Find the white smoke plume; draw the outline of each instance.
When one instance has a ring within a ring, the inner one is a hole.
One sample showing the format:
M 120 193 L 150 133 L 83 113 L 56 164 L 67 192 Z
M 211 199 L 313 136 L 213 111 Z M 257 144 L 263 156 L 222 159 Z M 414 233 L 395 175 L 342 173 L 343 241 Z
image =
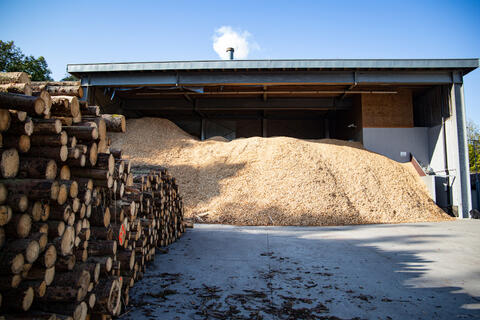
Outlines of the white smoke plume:
M 251 38 L 251 34 L 247 31 L 235 31 L 232 27 L 228 26 L 223 26 L 217 29 L 216 28 L 213 38 L 213 47 L 215 51 L 221 59 L 229 59 L 229 53 L 225 51 L 229 47 L 234 47 L 234 59 L 246 59 L 252 49 L 258 49 L 258 45 L 255 43 L 249 40 Z

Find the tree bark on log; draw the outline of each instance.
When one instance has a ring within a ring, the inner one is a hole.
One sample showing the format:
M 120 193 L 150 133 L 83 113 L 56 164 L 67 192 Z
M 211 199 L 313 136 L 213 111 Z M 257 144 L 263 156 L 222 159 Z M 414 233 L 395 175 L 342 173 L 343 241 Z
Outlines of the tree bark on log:
M 55 160 L 51 159 L 41 158 L 37 158 L 21 157 L 20 160 L 18 177 L 21 178 L 46 179 L 51 180 L 55 179 L 57 174 L 57 165 Z
M 102 114 L 102 117 L 105 121 L 107 131 L 112 132 L 126 132 L 126 123 L 125 118 L 123 115 L 113 114 Z
M 33 129 L 34 134 L 39 134 L 37 135 L 45 134 L 49 135 L 55 134 L 59 134 L 62 130 L 62 124 L 60 120 L 56 119 L 42 119 L 32 118 L 32 120 L 34 124 L 34 131 Z
M 78 117 L 80 114 L 80 108 L 78 98 L 73 96 L 52 96 L 52 101 L 51 114 L 54 115 L 67 116 Z
M 17 83 L 26 83 L 30 84 L 31 83 L 30 78 L 28 74 L 24 72 L 0 72 L 0 84 Z
M 68 140 L 68 136 L 66 132 L 62 130 L 59 134 L 43 135 L 38 134 L 34 134 L 30 137 L 30 141 L 32 146 L 58 146 L 67 145 Z
M 31 96 L 33 91 L 32 92 L 32 87 L 27 83 L 10 83 L 6 84 L 0 84 L 0 92 L 6 92 L 19 94 L 23 94 L 29 96 Z
M 42 146 L 44 147 L 36 146 L 30 148 L 29 153 L 30 156 L 42 157 L 56 160 L 61 162 L 65 162 L 67 160 L 68 156 L 68 149 L 66 146 L 54 147 Z
M 34 126 L 32 119 L 28 117 L 28 118 L 23 121 L 17 120 L 12 120 L 9 127 L 7 131 L 8 134 L 15 135 L 25 135 L 30 136 L 33 134 Z
M 27 194 L 30 200 L 44 200 L 48 197 L 52 200 L 56 200 L 58 196 L 59 188 L 59 183 L 55 181 L 43 179 L 5 179 L 1 182 L 8 188 L 9 192 Z
M 45 109 L 45 104 L 44 100 L 38 97 L 24 95 L 22 94 L 8 93 L 0 92 L 0 108 L 5 109 L 10 109 L 27 112 L 27 114 L 34 116 L 38 116 L 43 114 Z
M 13 214 L 11 220 L 5 227 L 5 232 L 7 236 L 17 238 L 21 238 L 19 239 L 25 238 L 29 235 L 32 225 L 32 220 L 29 214 Z

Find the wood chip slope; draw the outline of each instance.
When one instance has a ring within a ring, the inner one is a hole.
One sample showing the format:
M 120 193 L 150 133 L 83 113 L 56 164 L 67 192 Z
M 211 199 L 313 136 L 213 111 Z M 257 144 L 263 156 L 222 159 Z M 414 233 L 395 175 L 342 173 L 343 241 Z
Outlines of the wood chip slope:
M 409 164 L 402 164 L 378 154 L 365 150 L 361 144 L 337 140 L 304 140 L 287 137 L 256 138 L 242 138 L 227 142 L 216 139 L 201 141 L 187 134 L 170 121 L 158 118 L 129 119 L 127 133 L 112 134 L 112 148 L 123 148 L 124 156 L 138 165 L 161 165 L 167 167 L 176 178 L 184 201 L 186 218 L 194 218 L 198 221 L 242 225 L 304 225 L 308 226 L 433 221 L 451 220 L 430 198 L 424 185 Z

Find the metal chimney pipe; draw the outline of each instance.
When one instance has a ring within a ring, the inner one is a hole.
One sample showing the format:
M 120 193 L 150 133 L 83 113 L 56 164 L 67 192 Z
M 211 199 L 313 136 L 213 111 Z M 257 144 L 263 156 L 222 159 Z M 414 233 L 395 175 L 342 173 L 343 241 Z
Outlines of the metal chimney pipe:
M 230 53 L 229 59 L 232 60 L 234 59 L 234 48 L 230 47 L 229 47 L 226 49 L 227 50 L 225 51 Z

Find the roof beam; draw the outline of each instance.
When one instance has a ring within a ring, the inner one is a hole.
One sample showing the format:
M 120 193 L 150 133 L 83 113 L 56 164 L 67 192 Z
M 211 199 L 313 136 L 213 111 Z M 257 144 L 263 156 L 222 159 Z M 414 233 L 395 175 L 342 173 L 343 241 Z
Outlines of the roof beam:
M 126 72 L 104 73 L 91 73 L 86 77 L 82 77 L 82 86 L 128 87 L 145 86 L 176 86 L 243 85 L 351 85 L 356 83 L 360 85 L 365 84 L 369 85 L 374 84 L 447 84 L 458 81 L 449 70 L 438 70 L 436 71 L 364 71 L 360 72 L 350 71 L 241 71 L 234 72 L 228 71 L 194 72 L 175 72 L 171 71 L 161 72 Z

